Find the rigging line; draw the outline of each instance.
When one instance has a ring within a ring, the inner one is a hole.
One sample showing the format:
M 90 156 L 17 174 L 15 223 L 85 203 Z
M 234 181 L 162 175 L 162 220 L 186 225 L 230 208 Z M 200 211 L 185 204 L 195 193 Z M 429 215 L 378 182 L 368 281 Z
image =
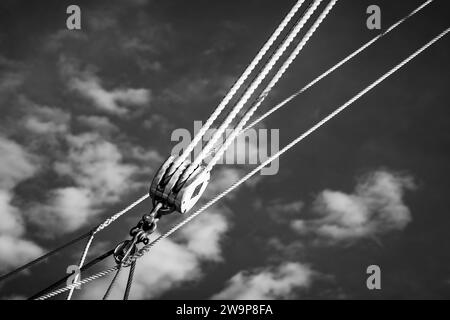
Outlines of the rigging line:
M 103 300 L 108 300 L 109 297 L 111 292 L 115 285 L 117 281 L 119 275 L 122 269 L 123 269 L 121 264 L 119 264 L 118 267 L 117 271 L 108 287 L 106 292 L 104 296 L 103 295 Z
M 136 266 L 136 261 L 133 261 L 131 264 L 128 278 L 124 295 L 123 300 L 128 300 L 129 298 L 129 294 L 131 290 L 131 287 L 133 282 L 134 274 Z
M 366 43 L 346 57 L 310 82 L 301 89 L 294 93 L 290 96 L 271 108 L 248 125 L 238 133 L 241 134 L 254 126 L 263 120 L 276 111 L 283 107 L 288 103 L 323 79 L 362 52 L 378 40 L 386 35 L 414 15 L 423 9 L 428 5 L 434 1 L 432 0 L 428 0 L 411 12 L 406 16 L 398 21 L 387 29 Z M 211 150 L 211 154 L 216 151 L 217 150 Z
M 215 110 L 211 115 L 206 122 L 195 136 L 193 140 L 183 152 L 181 156 L 176 160 L 169 174 L 173 174 L 175 170 L 189 155 L 201 139 L 212 124 L 217 118 L 245 81 L 268 51 L 297 12 L 304 2 L 306 0 L 298 0 L 274 32 L 269 38 L 239 78 L 234 84 Z
M 292 63 L 320 25 L 335 5 L 338 0 L 331 0 L 317 19 L 304 36 L 290 55 L 286 60 L 266 87 L 251 108 L 247 110 L 244 116 L 216 153 L 210 162 L 209 162 L 206 170 L 208 171 L 212 170 L 213 166 L 219 161 L 223 154 L 234 141 L 234 140 L 241 132 L 244 126 L 264 100 Z
M 14 275 L 34 265 L 51 256 L 76 243 L 88 237 L 92 234 L 92 231 L 90 231 L 86 233 L 74 239 L 73 239 L 59 247 L 39 257 L 34 260 L 29 262 L 10 272 L 0 277 L 0 282 L 1 282 Z
M 86 233 L 74 239 L 73 239 L 57 248 L 39 257 L 34 260 L 29 262 L 10 272 L 0 277 L 0 282 L 1 282 L 14 275 L 34 265 L 66 248 L 67 247 L 80 241 L 90 236 L 94 235 L 108 226 L 120 217 L 145 200 L 149 197 L 148 193 L 138 199 L 122 210 L 110 217 L 105 220 L 100 225 Z
M 56 288 L 65 283 L 66 283 L 67 279 L 73 275 L 73 273 L 71 273 L 42 290 L 27 299 L 29 300 L 33 300 Z M 80 273 L 87 270 L 91 267 L 100 262 L 114 253 L 114 249 L 112 249 L 87 263 L 79 269 Z M 75 280 L 74 282 L 75 282 L 79 280 Z
M 298 21 L 287 37 L 283 40 L 282 44 L 277 47 L 277 49 L 263 69 L 258 74 L 244 94 L 230 112 L 203 149 L 193 162 L 186 169 L 181 176 L 181 182 L 187 179 L 190 175 L 203 160 L 214 146 L 214 145 L 228 127 L 232 121 L 245 104 L 250 98 L 258 87 L 288 48 L 297 35 L 318 7 L 323 0 L 314 0 L 314 1 L 303 16 Z
M 146 194 L 142 196 L 124 209 L 115 214 L 107 219 L 95 229 L 94 234 L 95 234 L 107 227 L 116 220 L 136 206 L 145 200 L 150 196 L 147 192 Z
M 52 297 L 65 292 L 69 290 L 74 287 L 76 287 L 80 285 L 86 284 L 94 280 L 98 279 L 115 271 L 118 270 L 119 266 L 117 265 L 105 270 L 97 273 L 80 281 L 74 283 L 63 288 L 58 289 L 49 293 L 36 298 L 35 300 L 45 300 Z
M 338 108 L 336 109 L 305 132 L 276 153 L 270 157 L 238 181 L 233 184 L 227 189 L 208 202 L 195 212 L 171 228 L 166 232 L 158 237 L 153 241 L 143 247 L 124 261 L 123 262 L 123 266 L 129 266 L 131 262 L 142 256 L 158 243 L 169 236 L 192 220 L 211 206 L 245 182 L 274 160 L 280 156 L 314 132 L 355 102 L 378 85 L 383 81 L 401 68 L 448 33 L 450 31 L 449 27 L 398 64 Z
M 34 265 L 68 247 L 80 241 L 85 239 L 90 236 L 91 237 L 100 231 L 104 229 L 123 215 L 132 209 L 150 196 L 148 193 L 138 199 L 124 209 L 120 211 L 108 218 L 95 228 L 76 238 L 71 240 L 59 247 L 39 257 L 0 277 L 0 282 L 1 282 L 14 275 Z M 88 243 L 90 247 L 90 243 L 88 242 Z M 79 266 L 80 268 L 83 266 Z
M 353 58 L 366 49 L 374 43 L 389 33 L 404 22 L 426 7 L 428 5 L 434 1 L 432 0 L 428 0 L 411 12 L 406 16 L 398 21 L 386 30 L 375 37 L 366 43 L 349 55 L 316 78 L 310 82 L 301 89 L 267 111 L 242 130 L 239 134 L 242 133 L 251 128 L 266 118 L 274 112 L 281 108 L 298 96 L 313 86 L 318 82 L 330 74 Z
M 88 253 L 88 251 L 93 241 L 95 235 L 94 231 L 93 231 L 86 244 L 84 249 L 79 263 L 78 266 L 79 269 L 83 267 L 84 263 Z M 75 289 L 76 288 L 71 288 L 67 297 L 67 300 L 71 300 L 71 298 Z M 76 274 L 74 280 L 74 282 L 78 281 L 79 275 L 80 274 Z
M 109 286 L 108 287 L 106 292 L 103 298 L 103 300 L 107 300 L 112 290 L 117 282 L 118 278 L 119 275 L 123 268 L 123 266 L 121 262 L 120 264 L 119 262 L 117 271 Z M 138 237 L 134 236 L 134 237 L 130 246 L 127 250 L 125 254 L 122 259 L 122 260 L 127 258 L 136 247 L 136 244 L 138 240 Z
M 148 193 L 143 196 L 124 209 L 112 216 L 107 219 L 94 230 L 91 235 L 83 251 L 83 253 L 78 266 L 80 269 L 83 265 L 93 240 L 96 233 L 102 230 L 107 227 L 121 216 L 130 210 L 135 206 L 149 197 Z M 68 295 L 67 300 L 71 300 L 72 295 L 74 291 L 74 288 L 71 288 Z M 76 282 L 78 279 L 78 274 L 75 279 Z

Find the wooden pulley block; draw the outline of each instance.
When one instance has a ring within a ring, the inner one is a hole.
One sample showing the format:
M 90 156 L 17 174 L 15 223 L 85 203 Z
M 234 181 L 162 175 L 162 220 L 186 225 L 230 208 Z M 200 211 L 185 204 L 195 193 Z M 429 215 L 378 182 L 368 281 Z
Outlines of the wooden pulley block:
M 187 160 L 182 163 L 174 172 L 171 176 L 168 175 L 172 166 L 175 161 L 175 157 L 170 156 L 163 164 L 155 176 L 150 187 L 150 195 L 155 206 L 157 202 L 163 204 L 161 211 L 162 214 L 167 214 L 176 211 L 183 213 L 188 211 L 198 202 L 205 190 L 210 180 L 210 172 L 206 170 L 205 166 L 199 165 L 185 181 L 180 181 L 183 173 L 191 163 Z

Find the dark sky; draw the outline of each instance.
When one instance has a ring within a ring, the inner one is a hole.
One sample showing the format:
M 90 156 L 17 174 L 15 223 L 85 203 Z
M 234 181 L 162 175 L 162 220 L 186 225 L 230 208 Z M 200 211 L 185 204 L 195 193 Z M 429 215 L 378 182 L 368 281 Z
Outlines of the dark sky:
M 195 119 L 205 121 L 232 84 L 295 2 L 262 0 L 168 1 L 10 1 L 0 3 L 0 166 L 0 227 L 0 266 L 1 274 L 76 236 L 145 193 L 156 169 L 175 145 L 170 136 L 175 128 L 193 129 Z M 446 299 L 450 298 L 450 219 L 447 194 L 450 189 L 449 121 L 449 39 L 447 35 L 317 132 L 280 158 L 278 174 L 258 177 L 177 236 L 161 245 L 139 268 L 134 299 L 208 299 L 212 297 L 324 299 Z M 448 27 L 448 7 L 444 1 L 436 1 L 370 48 L 264 121 L 263 128 L 279 129 L 280 148 Z M 373 3 L 381 7 L 383 30 L 423 3 L 415 0 L 390 1 L 340 0 L 258 112 L 282 100 L 380 32 L 366 29 L 366 8 Z M 0 299 L 28 297 L 65 274 L 68 264 L 76 264 L 83 248 L 80 244 L 1 285 Z M 151 203 L 147 202 L 97 237 L 91 257 L 121 241 Z M 213 174 L 211 188 L 206 197 L 220 192 L 253 166 L 222 165 Z M 82 30 L 66 30 L 66 7 L 71 4 L 80 5 Z M 366 268 L 373 263 L 381 268 L 382 289 L 371 291 L 366 288 Z M 100 298 L 106 287 L 104 281 L 87 287 L 76 298 Z M 181 217 L 165 218 L 160 230 L 166 229 Z M 110 260 L 97 271 L 114 263 Z

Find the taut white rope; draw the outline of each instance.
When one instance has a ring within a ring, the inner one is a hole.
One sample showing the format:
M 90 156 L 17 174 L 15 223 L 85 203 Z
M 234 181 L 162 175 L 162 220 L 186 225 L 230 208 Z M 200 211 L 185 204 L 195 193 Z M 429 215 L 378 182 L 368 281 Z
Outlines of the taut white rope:
M 258 53 L 253 60 L 240 77 L 235 83 L 206 122 L 195 136 L 193 140 L 183 152 L 181 156 L 177 159 L 171 169 L 172 169 L 169 174 L 172 174 L 175 170 L 189 155 L 197 144 L 199 142 L 215 120 L 220 114 L 228 103 L 233 97 L 264 56 L 297 12 L 304 2 L 306 0 L 298 0 L 296 3 L 277 28 Z
M 260 95 L 254 105 L 246 112 L 244 116 L 216 153 L 210 162 L 208 163 L 207 170 L 211 170 L 234 140 L 241 132 L 244 126 L 267 96 L 286 71 L 302 49 L 335 5 L 338 0 L 331 0 L 323 11 L 298 44 L 294 50 L 286 60 L 278 71 Z
M 259 73 L 241 98 L 205 146 L 197 157 L 187 169 L 185 170 L 180 179 L 182 181 L 186 179 L 204 159 L 217 141 L 228 127 L 232 121 L 252 95 L 257 88 L 261 83 L 292 42 L 323 0 L 315 0 L 303 16 L 301 17 L 288 36 L 277 49 L 269 61 Z

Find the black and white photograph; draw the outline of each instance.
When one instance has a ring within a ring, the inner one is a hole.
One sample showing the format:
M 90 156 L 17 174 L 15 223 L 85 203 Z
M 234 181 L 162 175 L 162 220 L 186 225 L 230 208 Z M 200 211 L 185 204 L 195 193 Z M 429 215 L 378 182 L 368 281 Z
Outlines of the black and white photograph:
M 120 300 L 173 301 L 160 313 L 170 318 L 230 318 L 247 315 L 283 319 L 276 302 L 285 301 L 301 307 L 301 300 L 450 300 L 450 5 L 446 0 L 188 0 L 1 0 L 0 13 L 0 301 L 22 305 L 10 300 Z

